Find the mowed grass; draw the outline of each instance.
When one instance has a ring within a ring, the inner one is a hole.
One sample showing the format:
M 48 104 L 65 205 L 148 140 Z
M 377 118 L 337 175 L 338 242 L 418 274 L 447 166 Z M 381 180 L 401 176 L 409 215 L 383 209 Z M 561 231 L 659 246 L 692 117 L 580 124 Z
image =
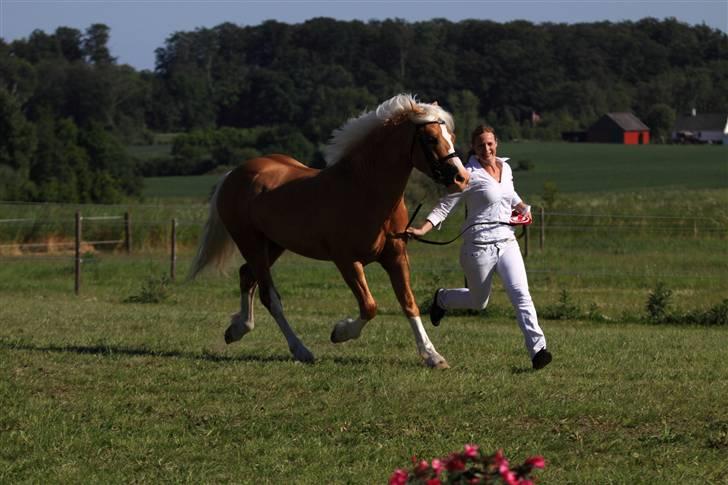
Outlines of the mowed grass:
M 474 441 L 490 451 L 502 447 L 515 462 L 534 454 L 545 454 L 549 466 L 541 475 L 543 483 L 719 483 L 728 474 L 728 375 L 725 362 L 728 328 L 642 324 L 623 319 L 620 313 L 640 314 L 653 277 L 621 278 L 617 274 L 635 261 L 605 260 L 611 272 L 573 281 L 568 272 L 586 264 L 559 256 L 554 241 L 551 250 L 529 255 L 529 269 L 557 257 L 565 274 L 541 274 L 532 269 L 531 284 L 538 307 L 556 301 L 560 288 L 568 288 L 578 304 L 596 300 L 613 320 L 604 324 L 584 320 L 542 321 L 555 361 L 545 371 L 533 372 L 501 286 L 495 285 L 490 314 L 448 317 L 438 329 L 426 325 L 435 345 L 453 367 L 437 372 L 421 366 L 406 319 L 401 315 L 384 272 L 375 265 L 366 272 L 381 311 L 359 340 L 339 345 L 329 343 L 330 329 L 338 319 L 356 314 L 354 299 L 332 264 L 285 254 L 273 271 L 289 320 L 318 359 L 314 366 L 293 363 L 277 326 L 258 302 L 255 330 L 240 342 L 226 347 L 221 338 L 229 316 L 240 305 L 234 269 L 229 277 L 202 276 L 198 281 L 173 283 L 168 301 L 160 304 L 129 304 L 122 301 L 138 293 L 143 282 L 167 271 L 162 254 L 142 254 L 135 257 L 100 255 L 84 269 L 82 295 L 73 297 L 70 261 L 15 261 L 0 266 L 3 323 L 0 333 L 0 482 L 99 482 L 384 483 L 393 469 L 407 465 L 412 454 L 432 459 Z M 422 304 L 436 284 L 459 285 L 463 278 L 455 266 L 457 247 L 437 248 L 412 245 L 413 285 Z M 670 282 L 696 306 L 715 304 L 728 292 L 721 241 L 706 241 L 690 257 L 710 253 L 701 277 Z M 686 252 L 694 241 L 672 241 L 674 253 Z M 640 255 L 653 263 L 661 257 L 646 250 Z M 184 255 L 180 269 L 182 274 L 191 255 Z
M 408 466 L 413 455 L 430 460 L 474 441 L 490 452 L 502 447 L 514 463 L 539 453 L 549 461 L 540 483 L 725 483 L 728 475 L 728 328 L 693 325 L 656 325 L 644 323 L 646 299 L 661 280 L 672 290 L 671 309 L 680 312 L 710 308 L 728 297 L 727 184 L 721 176 L 728 160 L 711 157 L 689 183 L 675 171 L 640 175 L 646 187 L 659 177 L 663 182 L 648 190 L 610 189 L 612 181 L 630 174 L 591 174 L 567 184 L 568 166 L 557 172 L 558 212 L 585 215 L 550 216 L 543 251 L 534 228 L 527 264 L 531 289 L 538 310 L 557 303 L 564 290 L 584 312 L 593 305 L 605 319 L 540 320 L 556 360 L 543 371 L 533 372 L 512 312 L 498 278 L 485 314 L 448 316 L 438 329 L 424 323 L 436 347 L 453 367 L 437 372 L 421 366 L 409 326 L 399 308 L 383 269 L 367 266 L 367 277 L 380 311 L 358 340 L 334 346 L 328 339 L 334 322 L 357 313 L 354 299 L 333 265 L 285 253 L 274 268 L 274 277 L 291 324 L 318 359 L 312 366 L 294 363 L 278 327 L 260 303 L 256 303 L 256 329 L 241 341 L 226 347 L 222 337 L 230 315 L 240 307 L 235 264 L 227 277 L 204 275 L 192 283 L 180 279 L 168 287 L 169 299 L 159 304 L 123 303 L 139 293 L 143 284 L 168 272 L 168 257 L 135 230 L 135 255 L 126 256 L 103 252 L 85 255 L 81 296 L 74 296 L 71 256 L 2 258 L 0 267 L 0 482 L 109 483 L 150 482 L 217 483 L 384 483 L 395 468 Z M 462 286 L 463 279 L 458 264 L 458 245 L 433 247 L 410 243 L 413 288 L 419 303 L 424 304 L 437 286 Z M 159 207 L 133 207 L 133 220 L 148 223 L 178 215 L 188 231 L 205 213 L 204 208 L 174 205 L 197 189 L 201 198 L 210 191 L 192 182 L 178 197 L 159 197 Z M 535 170 L 516 173 L 516 183 L 561 162 L 557 152 L 580 146 L 558 145 L 552 163 L 532 156 Z M 462 216 L 456 213 L 433 239 L 446 239 L 457 234 Z M 680 153 L 708 153 L 721 158 L 718 147 L 673 147 Z M 183 245 L 177 274 L 183 275 L 192 256 L 192 247 Z M 592 193 L 576 187 L 602 186 Z M 157 247 L 166 245 L 162 230 Z M 638 150 L 664 147 L 618 147 Z

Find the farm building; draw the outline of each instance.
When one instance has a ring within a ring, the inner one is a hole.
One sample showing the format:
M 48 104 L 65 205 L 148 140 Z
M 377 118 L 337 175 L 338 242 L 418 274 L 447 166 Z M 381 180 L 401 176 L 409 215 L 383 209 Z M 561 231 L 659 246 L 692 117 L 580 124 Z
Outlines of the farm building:
M 601 143 L 640 144 L 648 144 L 650 137 L 650 130 L 644 123 L 631 113 L 625 112 L 609 113 L 604 115 L 591 126 L 587 132 L 587 141 Z
M 687 143 L 721 143 L 728 146 L 728 114 L 724 113 L 711 113 L 697 114 L 694 109 L 692 114 L 677 118 L 672 134 L 673 141 Z

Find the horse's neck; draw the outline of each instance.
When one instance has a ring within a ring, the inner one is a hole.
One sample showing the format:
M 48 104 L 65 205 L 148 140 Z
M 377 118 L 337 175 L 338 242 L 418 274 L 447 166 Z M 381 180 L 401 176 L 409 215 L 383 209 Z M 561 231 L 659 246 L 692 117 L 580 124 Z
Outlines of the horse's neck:
M 412 134 L 406 122 L 401 125 L 384 127 L 380 128 L 359 145 L 359 149 L 340 162 L 354 175 L 357 190 L 365 191 L 369 195 L 371 202 L 380 204 L 387 209 L 394 207 L 402 197 L 409 177 L 413 168 L 411 157 Z

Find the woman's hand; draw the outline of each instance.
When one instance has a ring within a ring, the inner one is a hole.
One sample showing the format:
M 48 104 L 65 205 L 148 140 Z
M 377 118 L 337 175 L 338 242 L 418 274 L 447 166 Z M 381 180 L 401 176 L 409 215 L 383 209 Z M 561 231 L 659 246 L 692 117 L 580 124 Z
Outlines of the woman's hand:
M 526 204 L 522 202 L 519 202 L 514 208 L 517 212 L 525 217 L 531 213 L 531 206 Z
M 416 237 L 421 237 L 428 233 L 433 227 L 432 223 L 428 220 L 421 226 L 419 228 L 415 227 L 408 227 L 405 234 L 409 238 Z

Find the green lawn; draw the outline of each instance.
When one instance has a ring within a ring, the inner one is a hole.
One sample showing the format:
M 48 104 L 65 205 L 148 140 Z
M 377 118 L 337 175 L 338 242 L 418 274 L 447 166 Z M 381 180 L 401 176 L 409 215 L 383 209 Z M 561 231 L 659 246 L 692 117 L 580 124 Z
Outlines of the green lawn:
M 359 340 L 335 345 L 328 340 L 335 321 L 356 314 L 354 298 L 333 265 L 285 253 L 272 270 L 288 319 L 318 360 L 313 366 L 294 363 L 276 323 L 256 302 L 256 328 L 240 342 L 226 347 L 222 335 L 240 300 L 235 266 L 227 277 L 204 275 L 192 283 L 179 279 L 165 287 L 168 299 L 157 304 L 124 303 L 169 272 L 169 219 L 180 220 L 179 276 L 185 273 L 207 209 L 203 202 L 218 177 L 157 179 L 147 186 L 147 201 L 119 206 L 83 206 L 84 214 L 103 215 L 131 212 L 134 224 L 133 255 L 98 250 L 84 255 L 81 295 L 74 297 L 72 256 L 0 257 L 0 483 L 342 483 L 361 484 L 384 483 L 395 468 L 410 466 L 412 455 L 430 460 L 475 442 L 490 452 L 502 447 L 515 464 L 534 454 L 544 454 L 548 463 L 540 483 L 725 483 L 728 472 L 728 374 L 726 364 L 728 326 L 647 323 L 646 300 L 661 281 L 671 292 L 668 309 L 676 315 L 715 307 L 728 297 L 728 166 L 721 147 L 623 147 L 526 143 L 502 146 L 500 152 L 533 161 L 535 170 L 514 174 L 537 202 L 545 179 L 556 183 L 559 191 L 547 218 L 544 249 L 538 249 L 538 219 L 532 227 L 530 252 L 526 261 L 532 295 L 542 316 L 566 294 L 577 315 L 567 319 L 540 319 L 555 361 L 543 371 L 533 372 L 511 309 L 497 277 L 488 310 L 478 314 L 448 315 L 438 329 L 425 324 L 432 341 L 453 368 L 437 372 L 421 366 L 407 321 L 401 313 L 383 269 L 367 266 L 367 278 L 380 309 Z M 412 288 L 422 306 L 437 286 L 460 286 L 464 280 L 458 265 L 458 244 L 438 248 L 411 242 Z M 51 226 L 57 238 L 72 228 L 74 206 L 0 206 L 4 218 L 26 217 L 57 221 L 31 225 L 38 238 Z M 0 234 L 9 241 L 29 240 L 23 225 L 6 224 Z M 457 234 L 463 215 L 454 213 L 436 239 L 446 239 Z M 91 233 L 104 222 L 88 220 L 84 227 Z M 580 149 L 592 165 L 576 163 Z M 692 171 L 681 168 L 684 160 L 694 163 Z
M 144 281 L 167 271 L 164 255 L 99 256 L 84 269 L 82 295 L 74 298 L 69 261 L 14 261 L 0 266 L 0 409 L 0 482 L 93 482 L 384 483 L 394 468 L 408 466 L 411 455 L 427 458 L 442 456 L 472 441 L 491 451 L 501 447 L 515 463 L 537 453 L 549 460 L 541 483 L 720 483 L 728 472 L 728 375 L 725 371 L 726 327 L 651 325 L 623 319 L 622 312 L 639 317 L 654 277 L 619 278 L 619 271 L 639 272 L 633 259 L 614 255 L 602 262 L 611 275 L 574 278 L 567 271 L 595 264 L 588 255 L 572 260 L 554 248 L 528 257 L 530 269 L 559 261 L 564 274 L 532 274 L 531 284 L 538 308 L 556 302 L 560 289 L 567 287 L 577 304 L 596 301 L 612 321 L 600 323 L 583 319 L 541 321 L 556 360 L 543 371 L 533 372 L 502 289 L 496 284 L 491 310 L 484 315 L 447 317 L 439 328 L 426 327 L 435 345 L 453 367 L 448 371 L 432 371 L 420 365 L 407 322 L 400 313 L 384 272 L 374 265 L 366 272 L 381 312 L 357 341 L 333 346 L 328 339 L 334 321 L 354 314 L 356 303 L 332 264 L 283 255 L 274 272 L 287 316 L 318 359 L 314 366 L 293 363 L 277 326 L 258 303 L 256 329 L 239 343 L 226 347 L 221 336 L 239 301 L 236 278 L 205 276 L 194 282 L 179 282 L 168 287 L 169 299 L 162 304 L 129 304 L 122 301 L 138 293 Z M 703 277 L 669 281 L 686 307 L 712 304 L 728 293 L 724 249 L 708 240 L 689 257 L 706 254 Z M 420 303 L 426 300 L 435 284 L 460 284 L 452 248 L 412 247 L 413 282 Z M 691 244 L 674 242 L 676 252 L 690 252 Z M 651 265 L 660 263 L 660 254 L 643 253 Z M 190 255 L 184 255 L 180 269 L 183 273 Z

